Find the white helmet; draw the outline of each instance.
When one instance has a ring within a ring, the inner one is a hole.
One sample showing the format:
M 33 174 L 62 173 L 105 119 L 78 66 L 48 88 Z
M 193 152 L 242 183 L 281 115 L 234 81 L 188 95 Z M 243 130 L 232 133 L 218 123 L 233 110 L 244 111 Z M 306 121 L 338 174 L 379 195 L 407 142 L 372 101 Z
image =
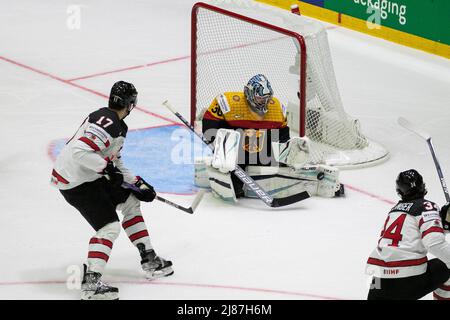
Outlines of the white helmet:
M 273 90 L 267 78 L 263 74 L 259 74 L 252 77 L 244 88 L 244 93 L 248 102 L 251 106 L 252 110 L 261 115 L 264 115 L 268 111 L 267 107 L 269 103 L 273 96 Z

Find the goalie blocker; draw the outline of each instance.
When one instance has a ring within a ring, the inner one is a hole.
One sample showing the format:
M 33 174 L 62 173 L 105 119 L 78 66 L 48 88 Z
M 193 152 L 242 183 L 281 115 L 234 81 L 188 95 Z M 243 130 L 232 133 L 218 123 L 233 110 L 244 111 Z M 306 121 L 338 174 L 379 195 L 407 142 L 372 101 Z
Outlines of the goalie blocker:
M 275 159 L 283 165 L 279 166 L 247 166 L 246 171 L 264 189 L 275 198 L 283 198 L 306 191 L 311 195 L 330 198 L 344 195 L 344 187 L 339 182 L 339 169 L 323 165 L 305 166 L 309 158 L 309 139 L 296 137 L 285 143 L 273 143 L 273 147 Z M 243 196 L 256 199 L 256 194 L 245 186 L 243 190 L 234 190 L 232 172 L 237 163 L 240 133 L 233 130 L 219 129 L 214 144 L 214 152 L 212 158 L 197 159 L 195 165 L 195 182 L 197 186 L 205 188 L 210 187 L 215 196 L 225 201 L 236 202 L 238 197 Z

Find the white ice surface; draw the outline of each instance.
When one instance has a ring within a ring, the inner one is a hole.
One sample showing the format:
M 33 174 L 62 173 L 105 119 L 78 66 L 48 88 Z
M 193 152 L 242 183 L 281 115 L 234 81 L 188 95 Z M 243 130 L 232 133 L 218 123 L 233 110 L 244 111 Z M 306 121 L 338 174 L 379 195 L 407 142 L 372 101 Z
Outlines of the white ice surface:
M 321 298 L 364 299 L 367 293 L 367 279 L 364 273 L 366 259 L 375 245 L 391 201 L 396 201 L 394 182 L 399 171 L 415 167 L 422 173 L 427 183 L 430 199 L 442 204 L 444 199 L 430 155 L 424 142 L 395 123 L 400 115 L 418 124 L 432 135 L 445 174 L 450 171 L 449 123 L 450 119 L 450 62 L 445 59 L 341 28 L 330 28 L 329 35 L 339 86 L 347 112 L 360 119 L 365 133 L 388 148 L 391 153 L 391 159 L 377 167 L 341 172 L 341 180 L 348 186 L 346 199 L 310 199 L 284 210 L 269 210 L 256 200 L 246 200 L 235 206 L 223 204 L 207 193 L 194 216 L 189 216 L 161 203 L 144 204 L 143 209 L 155 247 L 162 256 L 173 259 L 175 276 L 150 283 L 142 278 L 137 254 L 123 232 L 115 244 L 105 278 L 118 285 L 123 299 L 317 299 Z M 189 37 L 191 0 L 163 1 L 81 1 L 81 30 L 69 30 L 66 25 L 68 1 L 0 1 L 0 135 L 2 139 L 0 158 L 0 299 L 79 299 L 78 291 L 66 289 L 67 267 L 81 264 L 86 255 L 88 239 L 93 235 L 90 227 L 48 183 L 52 164 L 46 148 L 51 140 L 71 136 L 81 120 L 94 108 L 106 105 L 105 99 L 76 85 L 107 95 L 113 82 L 121 79 L 133 82 L 139 90 L 140 105 L 145 109 L 175 120 L 159 103 L 168 98 L 187 117 L 189 100 L 189 58 Z M 136 110 L 127 121 L 130 128 L 139 128 L 169 122 Z M 70 82 L 65 81 L 88 75 L 177 58 L 181 59 L 147 67 Z M 193 197 L 168 195 L 169 199 L 188 205 Z

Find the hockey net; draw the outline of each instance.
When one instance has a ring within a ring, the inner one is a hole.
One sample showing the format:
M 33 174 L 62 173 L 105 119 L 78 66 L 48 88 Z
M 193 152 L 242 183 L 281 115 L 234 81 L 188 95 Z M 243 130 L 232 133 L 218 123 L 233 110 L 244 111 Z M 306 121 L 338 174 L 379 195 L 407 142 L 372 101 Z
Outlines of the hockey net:
M 336 82 L 326 30 L 321 24 L 313 20 L 279 9 L 249 1 L 237 0 L 217 0 L 206 3 L 197 3 L 192 9 L 191 121 L 199 129 L 203 114 L 215 97 L 223 92 L 242 91 L 244 86 L 253 75 L 262 73 L 267 76 L 271 83 L 275 95 L 287 108 L 288 124 L 292 131 L 311 139 L 311 164 L 323 163 L 341 168 L 372 165 L 388 158 L 388 152 L 380 145 L 370 140 L 362 134 L 358 120 L 350 117 L 344 110 Z

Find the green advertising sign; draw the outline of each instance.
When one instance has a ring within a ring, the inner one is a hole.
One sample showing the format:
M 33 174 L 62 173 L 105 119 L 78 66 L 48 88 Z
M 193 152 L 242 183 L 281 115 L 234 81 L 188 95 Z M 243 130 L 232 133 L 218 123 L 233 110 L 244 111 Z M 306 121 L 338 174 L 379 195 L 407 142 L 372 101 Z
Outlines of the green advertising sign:
M 376 25 L 381 25 L 412 34 L 435 41 L 450 45 L 450 0 L 325 0 L 324 5 L 325 8 L 357 18 L 365 20 Z M 368 28 L 374 28 L 374 25 L 368 24 Z

